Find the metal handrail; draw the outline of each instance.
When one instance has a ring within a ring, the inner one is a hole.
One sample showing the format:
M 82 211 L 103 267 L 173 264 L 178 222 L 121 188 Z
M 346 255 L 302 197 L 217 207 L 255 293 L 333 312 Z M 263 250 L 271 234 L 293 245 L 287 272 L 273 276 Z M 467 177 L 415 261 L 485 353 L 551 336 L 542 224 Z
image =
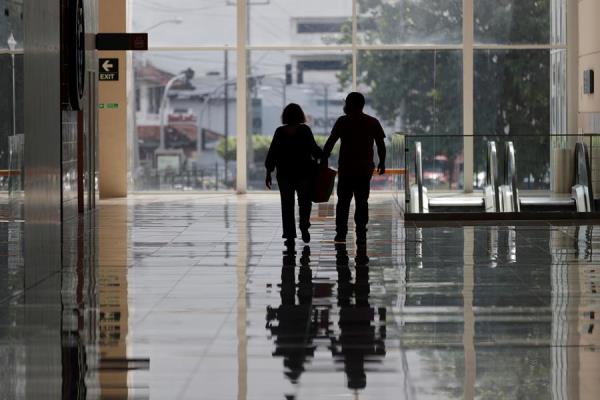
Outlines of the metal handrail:
M 422 158 L 422 149 L 421 142 L 415 142 L 415 176 L 418 189 L 419 213 L 423 213 L 423 181 Z
M 584 186 L 588 196 L 589 202 L 589 211 L 594 211 L 594 206 L 591 174 L 589 152 L 585 143 L 577 142 L 575 149 L 576 160 L 575 163 L 575 184 Z
M 520 212 L 520 203 L 518 191 L 518 182 L 516 166 L 516 156 L 513 143 L 511 140 L 506 143 L 505 170 L 504 168 L 505 178 L 505 184 L 510 185 L 513 194 L 512 198 L 513 204 L 513 210 L 516 212 Z
M 499 205 L 499 194 L 498 173 L 497 150 L 495 141 L 489 141 L 487 148 L 487 159 L 486 178 L 487 184 L 491 186 L 494 192 L 494 198 L 495 202 L 494 207 L 494 211 L 497 212 Z

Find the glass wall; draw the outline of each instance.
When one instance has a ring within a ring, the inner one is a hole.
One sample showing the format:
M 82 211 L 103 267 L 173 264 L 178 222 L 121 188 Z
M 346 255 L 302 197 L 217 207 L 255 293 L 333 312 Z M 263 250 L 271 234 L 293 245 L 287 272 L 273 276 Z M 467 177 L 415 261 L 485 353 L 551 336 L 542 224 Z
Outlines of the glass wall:
M 358 33 L 361 44 L 462 44 L 463 0 L 358 0 Z
M 138 32 L 149 32 L 149 47 L 172 47 L 231 46 L 236 47 L 236 8 L 237 0 L 129 0 L 131 4 L 132 18 L 132 30 Z
M 484 184 L 485 168 L 486 140 L 496 140 L 501 160 L 504 148 L 502 141 L 513 140 L 516 149 L 531 149 L 535 151 L 519 151 L 516 158 L 518 174 L 522 189 L 549 189 L 550 143 L 550 52 L 546 50 L 477 50 L 475 54 L 475 103 L 474 107 L 475 123 L 475 134 L 485 136 L 476 140 L 474 156 L 476 172 L 476 187 L 480 187 Z
M 23 78 L 23 2 L 19 0 L 12 1 L 0 0 L 0 43 L 0 106 L 0 171 L 0 214 L 1 218 L 16 217 L 20 216 L 20 210 L 10 210 L 11 200 L 17 209 L 22 202 L 22 182 L 23 172 L 22 168 L 24 121 L 23 104 L 24 83 Z
M 498 145 L 499 156 L 502 163 L 505 142 L 510 140 L 515 144 L 518 180 L 521 189 L 550 189 L 550 174 L 551 134 L 566 135 L 566 68 L 563 55 L 566 41 L 565 3 L 561 0 L 545 0 L 526 2 L 514 0 L 479 0 L 474 3 L 475 28 L 474 75 L 474 132 L 476 136 L 474 143 L 474 187 L 481 188 L 485 181 L 485 151 L 487 140 L 495 140 Z
M 318 144 L 324 145 L 337 118 L 341 115 L 345 96 L 345 85 L 340 76 L 346 74 L 352 63 L 351 53 L 347 51 L 271 51 L 250 51 L 251 65 L 251 74 L 248 87 L 252 118 L 248 122 L 248 127 L 252 133 L 251 147 L 248 156 L 248 187 L 253 190 L 262 190 L 264 186 L 264 162 L 274 132 L 281 123 L 282 108 L 287 104 L 293 102 L 301 105 L 305 113 L 309 125 Z M 336 164 L 337 150 L 330 161 L 332 165 Z
M 464 160 L 463 153 L 463 142 L 447 135 L 462 135 L 462 52 L 457 50 L 365 50 L 359 52 L 358 63 L 359 90 L 368 94 L 369 102 L 367 112 L 377 117 L 383 124 L 389 138 L 394 131 L 423 136 L 421 142 L 426 150 L 423 162 L 425 184 L 431 189 L 458 189 L 463 187 L 462 169 Z M 374 176 L 374 188 L 388 189 L 390 178 Z
M 247 41 L 250 46 L 307 46 L 347 44 L 351 43 L 352 0 L 346 0 L 253 0 L 248 2 L 248 18 L 249 24 Z
M 230 78 L 236 71 L 235 52 L 225 51 L 153 51 L 134 56 L 135 102 L 135 139 L 132 150 L 136 168 L 131 173 L 134 190 L 207 190 L 230 189 L 234 188 L 235 146 L 225 146 L 235 136 L 236 126 L 235 80 Z
M 545 44 L 550 43 L 551 25 L 551 0 L 536 0 L 532 1 L 512 0 L 474 0 L 475 43 L 498 44 Z
M 236 188 L 264 190 L 264 159 L 285 104 L 296 101 L 305 109 L 311 129 L 322 144 L 342 111 L 344 96 L 353 89 L 363 92 L 367 99 L 366 112 L 380 118 L 389 139 L 399 132 L 421 139 L 429 159 L 422 160 L 429 190 L 461 190 L 469 187 L 463 165 L 473 164 L 473 186 L 478 189 L 485 180 L 484 151 L 488 138 L 523 136 L 519 140 L 537 148 L 536 154 L 517 154 L 517 161 L 524 188 L 547 189 L 549 184 L 550 133 L 564 133 L 565 113 L 566 74 L 564 56 L 566 39 L 565 0 L 539 0 L 531 3 L 512 0 L 309 0 L 248 0 L 245 10 L 237 0 L 132 0 L 133 30 L 149 32 L 151 52 L 134 55 L 135 95 L 135 123 L 130 132 L 132 137 L 131 190 L 232 190 Z M 246 96 L 245 142 L 238 143 L 237 96 Z M 472 150 L 465 152 L 461 136 L 471 119 L 477 136 Z M 238 179 L 236 162 L 237 146 L 243 146 L 247 154 L 246 176 Z M 243 43 L 237 43 L 237 14 L 246 16 L 247 28 Z M 463 94 L 464 82 L 474 82 L 473 107 L 465 107 L 471 97 Z M 473 23 L 473 41 L 463 42 L 463 25 Z M 385 176 L 374 178 L 374 189 L 388 189 L 390 184 Z M 246 65 L 238 70 L 235 58 L 245 53 Z M 463 65 L 465 52 L 473 52 L 473 65 Z M 247 90 L 238 94 L 237 81 L 246 78 Z M 464 9 L 473 9 L 473 15 L 464 14 Z M 245 77 L 237 77 L 239 70 L 245 71 Z

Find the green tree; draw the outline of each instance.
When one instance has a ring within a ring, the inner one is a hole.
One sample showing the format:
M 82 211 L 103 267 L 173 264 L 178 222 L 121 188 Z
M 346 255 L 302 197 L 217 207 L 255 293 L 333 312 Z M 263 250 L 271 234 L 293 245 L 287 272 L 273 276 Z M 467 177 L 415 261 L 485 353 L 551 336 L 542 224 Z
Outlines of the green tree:
M 477 170 L 484 170 L 485 139 L 498 141 L 500 145 L 498 149 L 503 154 L 503 142 L 510 140 L 514 141 L 517 154 L 517 169 L 520 180 L 526 179 L 528 183 L 524 184 L 524 188 L 547 188 L 546 180 L 549 164 L 550 143 L 549 139 L 550 127 L 550 53 L 546 50 L 524 50 L 504 51 L 481 50 L 475 52 L 475 93 L 474 110 L 476 135 L 490 135 L 475 142 L 475 162 Z M 475 9 L 475 36 L 478 41 L 490 43 L 549 43 L 550 29 L 550 0 L 544 0 L 529 2 L 522 2 L 511 0 L 481 0 L 481 5 Z M 529 182 L 530 175 L 534 180 Z
M 255 160 L 265 160 L 272 140 L 272 137 L 264 135 L 252 135 L 252 143 Z M 236 137 L 229 137 L 228 139 L 227 160 L 232 161 L 236 160 L 237 142 Z M 217 145 L 216 149 L 218 156 L 225 160 L 225 138 L 222 138 Z
M 217 155 L 224 160 L 226 159 L 233 162 L 236 158 L 237 142 L 235 137 L 229 137 L 227 140 L 227 156 L 226 158 L 225 145 L 225 138 L 221 138 L 218 143 L 216 149 Z

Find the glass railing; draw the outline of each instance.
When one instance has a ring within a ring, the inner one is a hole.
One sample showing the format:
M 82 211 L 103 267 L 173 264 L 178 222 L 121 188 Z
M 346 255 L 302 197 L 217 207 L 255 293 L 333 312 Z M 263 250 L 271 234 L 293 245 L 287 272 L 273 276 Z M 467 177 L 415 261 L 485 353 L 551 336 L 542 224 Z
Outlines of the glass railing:
M 24 191 L 24 166 L 23 162 L 24 150 L 24 134 L 6 135 L 5 148 L 0 153 L 0 220 L 7 221 L 23 219 Z
M 24 177 L 25 173 L 24 168 L 24 134 L 17 134 L 9 137 L 9 168 L 7 173 L 9 200 L 8 215 L 10 220 L 20 220 L 24 219 Z
M 406 157 L 405 158 L 406 144 L 406 135 L 402 133 L 396 133 L 388 137 L 387 148 L 387 155 L 386 166 L 388 170 L 388 174 L 386 174 L 386 188 L 393 192 L 395 200 L 401 205 L 404 203 L 404 197 L 403 193 L 405 189 Z

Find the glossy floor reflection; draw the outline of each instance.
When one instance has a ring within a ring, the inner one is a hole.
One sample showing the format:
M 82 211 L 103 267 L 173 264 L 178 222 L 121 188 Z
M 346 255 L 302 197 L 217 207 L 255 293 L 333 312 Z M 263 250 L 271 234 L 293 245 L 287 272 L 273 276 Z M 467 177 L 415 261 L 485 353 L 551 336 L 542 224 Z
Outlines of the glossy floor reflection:
M 403 223 L 388 195 L 373 197 L 368 245 L 356 248 L 349 235 L 347 246 L 334 244 L 333 204 L 321 205 L 313 210 L 312 244 L 283 247 L 278 198 L 271 195 L 238 196 L 217 194 L 197 196 L 135 196 L 127 200 L 103 202 L 96 217 L 64 228 L 62 268 L 39 266 L 33 279 L 27 279 L 22 247 L 23 227 L 18 224 L 3 224 L 0 282 L 0 399 L 276 399 L 596 399 L 600 389 L 600 335 L 597 320 L 600 309 L 600 226 L 559 222 L 464 226 L 459 223 L 419 226 Z

